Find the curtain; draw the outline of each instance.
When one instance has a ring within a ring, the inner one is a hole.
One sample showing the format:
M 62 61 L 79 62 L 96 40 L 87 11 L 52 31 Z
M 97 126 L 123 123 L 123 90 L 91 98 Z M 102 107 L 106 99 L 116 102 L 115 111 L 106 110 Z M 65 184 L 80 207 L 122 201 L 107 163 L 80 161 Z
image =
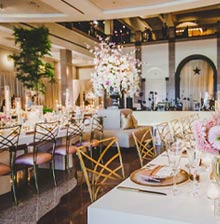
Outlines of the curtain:
M 205 92 L 208 92 L 209 96 L 209 100 L 214 98 L 214 75 L 211 67 L 206 61 L 202 60 L 193 60 L 191 61 L 190 61 L 185 65 L 181 71 L 180 78 L 180 97 L 183 104 L 183 110 L 192 110 L 194 102 L 195 103 L 199 103 L 201 102 L 201 98 L 204 98 L 205 94 Z
M 16 97 L 20 97 L 21 99 L 22 105 L 24 109 L 25 101 L 25 89 L 20 81 L 17 80 L 16 76 L 16 72 L 2 71 L 0 71 L 0 86 L 1 90 L 0 99 L 0 105 L 2 105 L 2 102 L 4 98 L 4 85 L 8 85 L 10 89 L 10 94 L 12 98 L 13 94 Z M 54 66 L 55 70 L 55 74 L 56 82 L 55 84 L 50 84 L 46 78 L 44 81 L 46 85 L 46 92 L 45 96 L 40 95 L 40 102 L 47 107 L 53 109 L 55 100 L 60 100 L 59 91 L 60 93 L 60 80 L 57 79 L 58 73 L 58 67 L 56 62 L 49 62 Z
M 4 86 L 7 85 L 9 86 L 10 92 L 10 96 L 21 97 L 22 104 L 24 105 L 24 97 L 25 89 L 23 87 L 22 83 L 17 80 L 15 72 L 4 71 L 0 71 L 0 86 L 1 90 L 0 99 L 1 105 L 4 98 Z

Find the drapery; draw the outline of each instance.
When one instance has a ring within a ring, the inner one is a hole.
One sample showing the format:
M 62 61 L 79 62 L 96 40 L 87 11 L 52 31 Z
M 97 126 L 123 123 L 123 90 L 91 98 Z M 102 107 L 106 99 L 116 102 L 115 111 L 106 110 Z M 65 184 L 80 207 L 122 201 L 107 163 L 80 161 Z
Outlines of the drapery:
M 0 72 L 0 88 L 1 92 L 0 97 L 0 104 L 1 106 L 4 98 L 5 98 L 4 93 L 4 86 L 7 85 L 9 86 L 10 92 L 10 96 L 21 97 L 21 101 L 24 109 L 25 101 L 25 89 L 20 81 L 17 80 L 15 72 L 1 71 Z M 55 100 L 58 99 L 59 99 L 59 80 L 57 80 L 55 84 L 50 84 L 47 80 L 43 81 L 45 82 L 47 88 L 45 96 L 42 96 L 42 104 L 49 108 L 53 109 Z
M 4 95 L 4 86 L 7 85 L 9 86 L 10 91 L 10 95 L 12 98 L 13 94 L 15 96 L 21 97 L 21 99 L 24 104 L 24 97 L 21 96 L 24 96 L 25 90 L 23 87 L 22 83 L 16 79 L 16 75 L 15 72 L 4 71 L 0 71 L 0 86 L 1 90 L 0 99 L 1 105 L 5 96 Z
M 192 110 L 193 108 L 193 104 L 197 102 L 199 103 L 201 102 L 201 98 L 204 98 L 205 94 L 205 92 L 208 92 L 209 98 L 209 99 L 213 99 L 214 97 L 214 82 L 213 71 L 211 67 L 206 61 L 202 60 L 192 60 L 185 64 L 185 65 L 181 71 L 180 78 L 180 96 L 181 100 L 183 103 L 183 110 Z

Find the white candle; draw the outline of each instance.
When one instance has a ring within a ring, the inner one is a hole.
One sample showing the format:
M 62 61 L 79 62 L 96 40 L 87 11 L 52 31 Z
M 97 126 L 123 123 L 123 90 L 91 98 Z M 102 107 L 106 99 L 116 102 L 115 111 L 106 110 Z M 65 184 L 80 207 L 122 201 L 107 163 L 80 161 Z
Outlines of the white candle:
M 21 99 L 19 98 L 15 98 L 16 108 L 16 112 L 18 120 L 18 123 L 21 123 Z
M 215 199 L 219 197 L 220 193 L 218 187 L 218 185 L 213 183 L 210 183 L 208 188 L 207 195 L 209 199 Z
M 5 110 L 6 116 L 10 116 L 11 103 L 10 100 L 10 93 L 9 86 L 5 86 Z
M 59 107 L 58 100 L 55 100 L 55 111 L 58 112 Z
M 25 98 L 25 105 L 29 106 L 28 105 L 29 97 L 26 95 Z

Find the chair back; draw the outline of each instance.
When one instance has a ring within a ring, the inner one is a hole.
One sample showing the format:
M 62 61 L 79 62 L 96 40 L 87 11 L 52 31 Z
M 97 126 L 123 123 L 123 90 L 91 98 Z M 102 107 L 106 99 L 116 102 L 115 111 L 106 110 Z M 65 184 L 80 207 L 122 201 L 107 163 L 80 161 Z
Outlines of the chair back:
M 166 146 L 166 142 L 169 141 L 173 141 L 173 138 L 171 130 L 169 125 L 168 122 L 164 122 L 162 123 L 161 123 L 157 125 L 156 124 L 156 128 L 159 134 L 163 148 Z
M 48 144 L 49 147 L 48 150 L 52 150 L 51 151 L 54 156 L 54 152 L 56 144 L 56 139 L 58 134 L 59 128 L 59 121 L 54 121 L 52 122 L 37 123 L 35 124 L 34 137 L 33 150 L 34 154 L 34 158 L 37 158 L 37 153 L 40 148 L 45 145 Z
M 21 125 L 16 125 L 12 126 L 0 128 L 0 152 L 6 150 L 11 150 L 15 151 L 18 144 L 18 142 L 20 134 L 21 129 Z
M 170 126 L 172 131 L 173 139 L 179 139 L 177 138 L 182 139 L 183 137 L 183 133 L 181 125 L 179 120 L 178 119 L 174 119 L 170 121 L 169 120 L 169 124 Z
M 94 115 L 91 120 L 91 131 L 90 140 L 92 141 L 93 139 L 97 139 L 99 140 L 103 139 L 103 117 L 101 117 Z
M 199 120 L 199 114 L 197 113 L 195 113 L 189 116 L 189 122 L 191 130 L 193 129 L 193 123 L 197 120 Z
M 185 116 L 181 118 L 180 117 L 181 128 L 182 126 L 182 131 L 184 135 L 188 134 L 192 134 L 191 123 L 190 118 L 189 116 Z
M 101 144 L 103 148 L 102 153 L 96 158 L 91 157 L 85 148 L 90 147 L 90 145 L 78 147 L 77 149 L 77 153 L 85 179 L 88 189 L 90 196 L 92 202 L 96 200 L 99 197 L 104 186 L 110 186 L 114 181 L 114 186 L 116 180 L 120 181 L 125 178 L 124 168 L 120 151 L 119 145 L 115 136 L 114 137 L 101 140 L 96 144 L 100 145 Z M 111 182 L 111 184 L 108 183 Z
M 144 165 L 144 160 L 148 161 L 153 158 L 155 157 L 155 145 L 154 145 L 151 131 L 151 127 L 146 127 L 148 128 L 144 129 L 140 132 L 132 132 L 133 137 L 135 142 L 138 153 L 139 158 L 141 166 L 142 168 Z
M 82 141 L 83 132 L 84 128 L 84 124 L 81 122 L 79 123 L 75 121 L 72 120 L 68 123 L 67 128 L 66 142 L 67 150 L 71 144 L 74 144 L 78 142 L 81 143 Z
M 20 134 L 21 130 L 21 125 L 16 125 L 12 126 L 0 128 L 0 153 L 5 151 L 9 151 L 10 153 L 10 165 L 11 169 L 13 168 L 16 156 L 16 151 L 18 144 Z

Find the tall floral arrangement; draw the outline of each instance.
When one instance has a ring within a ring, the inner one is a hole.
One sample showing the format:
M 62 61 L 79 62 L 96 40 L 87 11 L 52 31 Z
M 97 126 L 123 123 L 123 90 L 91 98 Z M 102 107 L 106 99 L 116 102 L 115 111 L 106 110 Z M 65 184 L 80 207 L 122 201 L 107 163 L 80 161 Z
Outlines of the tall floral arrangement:
M 202 150 L 208 152 L 216 154 L 219 154 L 220 152 L 220 114 L 218 113 L 214 113 L 216 114 L 213 114 L 212 118 L 207 121 L 195 121 L 193 126 L 195 139 L 196 139 L 197 146 Z
M 110 42 L 106 39 L 100 39 L 100 42 L 92 49 L 88 47 L 90 51 L 94 56 L 95 71 L 91 75 L 91 80 L 93 85 L 94 93 L 99 96 L 102 96 L 105 90 L 107 95 L 111 95 L 112 92 L 116 92 L 120 94 L 125 93 L 130 96 L 136 95 L 139 91 L 140 87 L 140 81 L 139 70 L 137 67 L 141 65 L 135 58 L 134 51 L 127 53 L 128 54 L 123 53 L 123 48 L 119 45 L 115 45 L 114 43 Z

